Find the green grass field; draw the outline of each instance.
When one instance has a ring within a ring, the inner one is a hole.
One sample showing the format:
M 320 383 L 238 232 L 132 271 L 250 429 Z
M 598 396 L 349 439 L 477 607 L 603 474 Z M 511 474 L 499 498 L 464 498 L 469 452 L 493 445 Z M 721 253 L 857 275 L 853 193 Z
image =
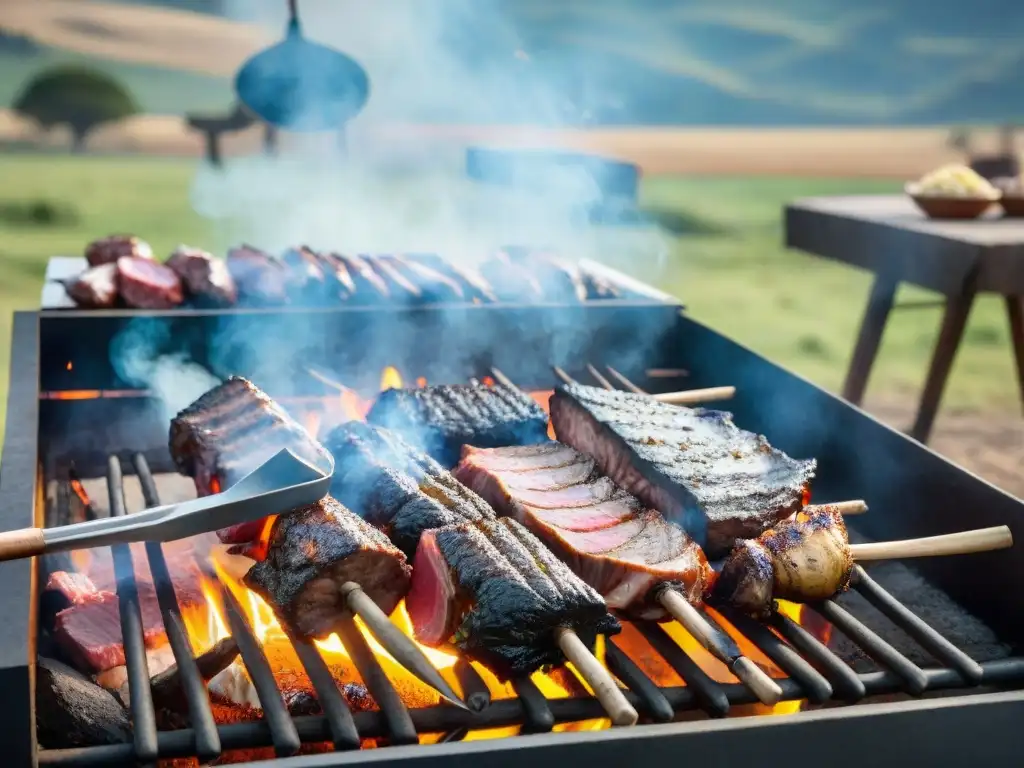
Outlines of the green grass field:
M 682 298 L 697 318 L 828 388 L 836 388 L 843 378 L 869 286 L 869 277 L 852 269 L 783 249 L 780 214 L 784 202 L 805 195 L 892 191 L 893 184 L 843 180 L 652 177 L 644 183 L 644 204 L 667 217 L 701 222 L 704 233 L 675 237 L 669 258 L 660 266 L 644 260 L 630 267 L 636 275 Z M 60 226 L 0 223 L 0 403 L 6 402 L 11 310 L 37 306 L 47 257 L 56 254 L 77 254 L 91 237 L 118 231 L 136 232 L 148 240 L 163 254 L 181 242 L 218 248 L 212 228 L 191 210 L 187 194 L 195 168 L 191 162 L 159 159 L 0 155 L 0 210 L 40 199 L 77 210 L 78 221 Z M 945 399 L 946 407 L 998 409 L 1016 408 L 1016 393 L 1005 318 L 999 301 L 985 297 L 975 308 Z M 894 314 L 871 385 L 872 391 L 918 392 L 939 324 L 939 309 L 913 309 Z M 900 299 L 924 295 L 906 289 Z

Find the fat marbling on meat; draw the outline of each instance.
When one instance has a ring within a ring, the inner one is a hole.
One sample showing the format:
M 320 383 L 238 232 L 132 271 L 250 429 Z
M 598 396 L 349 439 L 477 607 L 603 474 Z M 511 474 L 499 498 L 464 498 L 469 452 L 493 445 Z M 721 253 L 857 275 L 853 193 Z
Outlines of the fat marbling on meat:
M 551 399 L 551 418 L 558 439 L 593 457 L 602 473 L 671 520 L 679 521 L 712 558 L 726 554 L 736 540 L 754 537 L 804 506 L 817 462 L 794 459 L 770 445 L 765 438 L 735 426 L 729 413 L 675 406 L 656 401 L 649 396 L 572 384 L 558 387 Z
M 482 496 L 497 512 L 515 518 L 540 538 L 574 572 L 603 595 L 609 607 L 637 618 L 660 619 L 667 613 L 655 599 L 661 588 L 673 587 L 692 602 L 699 602 L 711 584 L 712 572 L 704 554 L 680 526 L 666 521 L 659 512 L 643 508 L 639 501 L 596 471 L 594 460 L 565 445 L 553 441 L 533 446 L 487 449 L 467 446 L 455 476 Z

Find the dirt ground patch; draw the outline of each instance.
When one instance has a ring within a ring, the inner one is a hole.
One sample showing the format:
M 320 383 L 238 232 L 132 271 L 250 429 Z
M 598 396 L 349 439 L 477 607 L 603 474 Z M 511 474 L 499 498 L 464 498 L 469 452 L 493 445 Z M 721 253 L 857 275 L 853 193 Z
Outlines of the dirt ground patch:
M 991 483 L 1024 500 L 1024 420 L 1019 413 L 1008 414 L 948 411 L 939 414 L 929 445 L 932 449 Z M 916 410 L 916 404 L 913 400 L 884 396 L 867 399 L 866 410 L 896 429 L 905 429 L 912 423 Z

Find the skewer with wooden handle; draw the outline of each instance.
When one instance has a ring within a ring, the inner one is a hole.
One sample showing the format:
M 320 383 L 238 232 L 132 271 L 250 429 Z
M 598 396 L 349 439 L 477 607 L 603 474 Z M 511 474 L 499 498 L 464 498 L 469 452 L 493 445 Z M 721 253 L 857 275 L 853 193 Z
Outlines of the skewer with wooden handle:
M 886 542 L 879 542 L 850 545 L 849 550 L 854 561 L 859 562 L 920 557 L 958 555 L 992 551 L 1011 547 L 1013 543 L 1012 534 L 1008 526 L 999 526 L 936 536 Z
M 596 697 L 608 715 L 613 725 L 620 727 L 627 727 L 635 725 L 638 719 L 638 713 L 625 697 L 621 689 L 607 670 L 572 630 L 561 627 L 555 630 L 556 640 L 561 650 L 594 692 Z
M 606 366 L 609 374 L 620 382 L 625 388 L 634 393 L 647 395 L 660 402 L 676 405 L 697 405 L 702 403 L 732 399 L 735 395 L 737 389 L 733 386 L 724 386 L 665 393 L 650 394 L 633 383 L 617 370 L 611 366 Z M 606 377 L 600 374 L 592 365 L 588 363 L 588 371 L 607 389 L 614 389 Z M 559 367 L 554 372 L 567 383 L 572 382 Z
M 779 702 L 783 694 L 781 687 L 769 676 L 748 658 L 741 654 L 728 636 L 710 624 L 701 613 L 676 591 L 669 588 L 662 588 L 657 598 L 667 612 L 687 630 L 700 644 L 728 667 L 762 703 L 770 706 Z M 575 381 L 559 368 L 553 367 L 559 377 L 571 384 Z M 604 386 L 611 389 L 611 384 L 605 380 Z

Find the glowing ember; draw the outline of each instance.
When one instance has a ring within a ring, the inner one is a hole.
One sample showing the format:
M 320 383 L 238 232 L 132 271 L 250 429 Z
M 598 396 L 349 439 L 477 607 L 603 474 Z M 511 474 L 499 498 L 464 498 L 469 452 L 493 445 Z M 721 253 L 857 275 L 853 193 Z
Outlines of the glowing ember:
M 427 379 L 421 376 L 416 379 L 416 383 L 418 387 L 423 388 L 427 387 Z
M 73 365 L 71 361 L 68 361 L 66 365 L 66 369 L 67 371 L 71 371 L 73 369 Z

